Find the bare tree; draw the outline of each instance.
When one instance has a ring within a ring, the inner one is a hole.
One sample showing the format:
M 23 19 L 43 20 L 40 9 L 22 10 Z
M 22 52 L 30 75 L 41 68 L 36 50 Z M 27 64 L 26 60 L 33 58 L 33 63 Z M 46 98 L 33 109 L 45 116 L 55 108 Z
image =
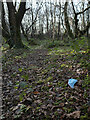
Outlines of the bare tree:
M 53 29 L 53 41 L 54 43 L 55 35 L 55 29 L 56 17 L 55 13 L 56 11 L 56 3 L 55 1 L 54 10 L 54 16 Z
M 11 47 L 20 48 L 24 47 L 24 46 L 21 39 L 21 33 L 20 28 L 23 17 L 27 9 L 26 8 L 26 2 L 22 2 L 21 0 L 18 11 L 16 8 L 16 2 L 15 4 L 15 5 L 14 5 L 12 0 L 9 2 L 7 0 L 6 4 L 7 4 L 8 11 L 9 29 L 8 29 L 5 19 L 5 12 L 3 4 L 3 1 L 2 4 L 2 10 L 3 8 L 2 13 L 2 21 L 3 25 L 2 23 L 3 30 L 6 32 L 3 32 L 3 36 L 5 37 L 6 36 L 5 34 L 7 31 L 7 34 L 10 28 L 10 33 L 8 34 L 7 41 L 10 47 L 11 49 Z
M 46 20 L 46 26 L 47 32 L 48 34 L 49 26 L 49 10 L 48 9 L 50 8 L 48 8 L 46 0 L 45 1 L 45 8 Z
M 30 8 L 25 15 L 24 19 L 22 23 L 22 26 L 21 27 L 24 35 L 27 40 L 29 40 L 30 35 L 31 33 L 31 37 L 34 37 L 34 33 L 35 33 L 37 28 L 36 23 L 38 19 L 37 20 L 41 7 L 42 9 L 42 4 L 38 5 L 37 6 L 36 10 L 35 8 L 31 8 L 33 7 L 32 2 L 31 0 L 31 3 L 27 3 L 30 4 Z M 37 4 L 38 4 L 38 3 L 37 2 Z M 27 21 L 27 22 L 26 23 L 26 21 Z M 29 35 L 28 36 L 28 34 L 29 34 Z
M 5 19 L 5 15 L 4 4 L 2 2 L 2 20 L 1 18 L 2 22 L 2 35 L 7 41 L 6 42 L 11 46 L 13 46 L 11 42 L 10 41 L 10 35 L 8 27 Z
M 74 14 L 75 18 L 74 16 L 75 24 L 75 37 L 78 37 L 78 34 L 80 36 L 86 33 L 87 31 L 88 28 L 89 30 L 90 23 L 89 21 L 86 27 L 84 26 L 85 27 L 84 30 L 80 30 L 78 27 L 78 17 L 77 19 L 78 15 L 83 14 L 84 16 L 84 12 L 88 10 L 90 7 L 90 6 L 85 9 L 84 10 L 80 12 L 76 12 L 74 6 L 73 1 L 72 3 Z M 83 17 L 83 19 L 84 19 L 84 18 Z
M 50 24 L 50 36 L 52 39 L 52 35 L 53 23 L 53 15 L 52 4 L 51 0 L 50 1 L 50 19 L 51 17 Z
M 70 27 L 69 20 L 68 19 L 67 10 L 68 2 L 65 2 L 64 13 L 65 20 L 65 24 L 68 34 L 71 38 L 74 38 L 74 36 Z
M 76 12 L 75 9 L 75 5 L 74 7 L 73 1 L 71 2 L 72 6 L 74 15 L 74 19 L 75 23 L 74 21 L 75 29 L 75 37 L 71 29 L 69 21 L 67 12 L 68 2 L 65 2 L 64 12 L 65 20 L 65 25 L 68 32 L 68 35 L 72 38 L 76 37 L 74 38 L 76 38 L 83 35 L 87 32 L 87 29 L 89 29 L 90 23 L 89 21 L 87 25 L 83 27 L 85 29 L 81 30 L 80 30 L 78 22 L 79 22 L 78 17 L 79 15 L 83 14 L 84 16 L 84 12 L 88 10 L 90 7 L 90 6 L 85 9 L 84 10 L 80 12 Z M 84 18 L 83 19 L 84 21 Z M 83 25 L 84 25 L 84 24 L 83 23 Z
M 58 24 L 58 39 L 60 37 L 61 31 L 61 21 L 60 23 L 61 15 L 61 2 L 59 2 L 59 11 Z

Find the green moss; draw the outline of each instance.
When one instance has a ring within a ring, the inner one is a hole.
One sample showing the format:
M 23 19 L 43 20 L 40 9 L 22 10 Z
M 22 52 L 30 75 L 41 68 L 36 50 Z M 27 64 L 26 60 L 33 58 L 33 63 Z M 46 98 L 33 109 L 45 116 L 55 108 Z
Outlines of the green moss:
M 40 79 L 37 83 L 38 84 L 40 84 L 45 83 L 43 82 L 45 81 Z
M 71 48 L 67 47 L 66 48 L 64 47 L 60 48 L 62 47 L 57 47 L 59 48 L 54 48 L 51 50 L 50 50 L 48 54 L 51 55 L 62 55 L 60 54 L 65 55 L 66 53 L 67 52 L 71 50 Z M 65 54 L 62 54 L 63 53 Z
M 63 109 L 66 113 L 67 112 L 67 108 L 65 107 L 63 107 Z
M 44 103 L 39 103 L 39 107 L 40 106 Z
M 87 92 L 85 90 L 84 94 L 84 98 L 87 98 L 88 96 Z
M 90 120 L 88 118 L 88 114 L 86 113 L 85 115 L 81 115 L 80 120 Z
M 85 105 L 82 105 L 82 110 L 85 114 L 87 111 L 88 105 L 87 104 L 83 104 Z
M 73 110 L 74 109 L 70 108 L 66 110 L 68 110 L 68 113 L 72 112 Z
M 56 110 L 54 113 L 57 117 L 58 113 Z
M 60 100 L 59 102 L 55 102 L 54 105 L 59 105 L 60 104 Z
M 39 110 L 40 108 L 41 107 L 37 107 L 36 110 Z
M 48 72 L 48 70 L 46 69 L 42 71 L 41 74 L 44 74 Z
M 44 90 L 49 91 L 48 86 L 42 86 L 41 90 L 43 91 Z
M 48 82 L 53 79 L 53 78 L 54 77 L 50 76 L 45 80 Z

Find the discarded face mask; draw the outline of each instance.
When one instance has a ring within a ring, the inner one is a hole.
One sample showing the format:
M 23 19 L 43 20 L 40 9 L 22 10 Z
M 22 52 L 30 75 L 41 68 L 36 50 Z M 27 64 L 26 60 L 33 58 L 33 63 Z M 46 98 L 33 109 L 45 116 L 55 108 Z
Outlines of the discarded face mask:
M 77 81 L 76 79 L 69 79 L 68 83 L 71 88 L 74 88 L 74 86 Z

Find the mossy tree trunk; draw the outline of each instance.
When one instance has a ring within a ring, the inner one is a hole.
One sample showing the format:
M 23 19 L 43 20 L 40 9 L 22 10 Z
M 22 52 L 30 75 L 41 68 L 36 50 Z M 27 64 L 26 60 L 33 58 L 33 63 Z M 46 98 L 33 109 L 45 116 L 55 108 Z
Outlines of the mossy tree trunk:
M 73 40 L 74 36 L 70 27 L 69 20 L 68 19 L 67 10 L 68 2 L 65 2 L 64 12 L 65 20 L 65 25 L 69 36 L 70 36 Z
M 10 31 L 10 35 L 11 37 L 10 42 L 12 43 L 12 47 L 19 48 L 23 48 L 24 46 L 21 39 L 21 33 L 20 28 L 22 20 L 26 10 L 25 8 L 26 4 L 26 2 L 21 2 L 20 5 L 19 9 L 17 12 L 14 5 L 13 6 L 13 2 L 7 2 L 8 12 L 9 23 Z

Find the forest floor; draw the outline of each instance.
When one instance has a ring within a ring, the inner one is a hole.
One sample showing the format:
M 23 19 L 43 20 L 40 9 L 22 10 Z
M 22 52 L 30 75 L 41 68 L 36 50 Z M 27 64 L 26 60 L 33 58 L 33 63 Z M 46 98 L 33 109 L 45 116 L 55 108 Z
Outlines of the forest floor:
M 88 76 L 88 71 L 83 62 L 87 60 L 88 62 L 88 58 L 85 58 L 87 53 L 85 51 L 81 51 L 81 52 L 77 54 L 73 51 L 66 48 L 58 47 L 59 48 L 45 49 L 43 48 L 39 49 L 21 50 L 23 49 L 17 50 L 8 50 L 4 52 L 3 61 L 3 67 L 2 65 L 3 73 L 3 113 L 1 117 L 1 120 L 68 120 L 72 119 L 89 120 L 90 118 L 89 114 L 90 112 L 90 105 L 89 98 L 90 96 Z M 78 82 L 76 83 L 74 88 L 73 89 L 68 85 L 68 81 L 70 78 L 77 79 Z

